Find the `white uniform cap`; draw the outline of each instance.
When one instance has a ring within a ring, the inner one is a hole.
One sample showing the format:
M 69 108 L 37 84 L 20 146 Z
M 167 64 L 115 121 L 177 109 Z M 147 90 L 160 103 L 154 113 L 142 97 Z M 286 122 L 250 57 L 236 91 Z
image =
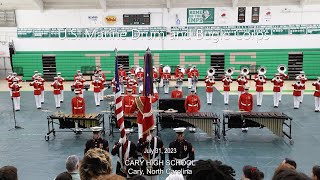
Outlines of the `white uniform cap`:
M 247 86 L 243 89 L 248 90 L 249 90 L 249 87 Z
M 155 130 L 157 126 L 153 126 L 150 130 Z
M 131 129 L 127 128 L 129 129 L 125 129 L 125 134 L 129 134 L 129 133 L 133 132 L 133 129 L 129 128 Z
M 38 71 L 34 71 L 34 73 L 38 73 Z
M 54 77 L 54 80 L 57 80 L 58 78 L 59 77 Z
M 305 74 L 305 72 L 304 71 L 300 71 L 300 74 Z
M 77 72 L 82 72 L 79 70 L 77 70 Z
M 97 126 L 95 127 L 91 127 L 90 129 L 94 132 L 99 132 L 104 128 Z
M 76 90 L 73 92 L 76 94 L 80 94 L 80 91 Z
M 280 74 L 278 73 L 274 74 L 277 76 L 280 76 Z
M 57 75 L 61 75 L 61 72 L 58 72 Z
M 173 130 L 177 133 L 182 133 L 187 129 L 183 127 L 178 127 L 180 128 L 174 128 Z
M 191 89 L 190 92 L 195 92 L 195 89 Z

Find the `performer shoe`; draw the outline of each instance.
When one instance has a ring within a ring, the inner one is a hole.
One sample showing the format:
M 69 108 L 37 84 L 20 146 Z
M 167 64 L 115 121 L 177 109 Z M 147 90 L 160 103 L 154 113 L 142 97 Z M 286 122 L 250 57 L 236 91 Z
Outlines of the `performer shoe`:
M 228 105 L 228 103 L 225 103 L 225 105 Z
M 44 104 L 44 102 L 41 102 L 41 104 Z
M 278 108 L 278 106 L 274 106 L 274 108 Z
M 315 110 L 315 112 L 319 112 L 319 110 Z
M 211 105 L 211 103 L 208 103 L 208 105 Z
M 63 101 L 60 101 L 60 103 L 63 103 Z
M 55 108 L 59 108 L 61 107 L 57 107 Z
M 245 133 L 249 132 L 248 131 L 248 128 L 242 128 L 242 132 Z
M 97 107 L 101 105 L 96 105 Z
M 256 105 L 260 107 L 262 105 Z
M 300 108 L 294 107 L 294 109 L 298 109 Z
M 20 109 L 15 110 L 18 111 L 20 111 Z
M 302 104 L 302 102 L 299 103 Z
M 41 107 L 40 107 L 36 109 L 41 109 Z
M 100 99 L 100 101 L 103 101 L 103 99 Z

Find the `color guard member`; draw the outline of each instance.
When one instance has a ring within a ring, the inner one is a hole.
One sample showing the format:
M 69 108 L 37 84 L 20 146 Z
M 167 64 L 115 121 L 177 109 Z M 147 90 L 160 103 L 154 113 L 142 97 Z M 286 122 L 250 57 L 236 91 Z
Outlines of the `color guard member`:
M 273 90 L 274 94 L 273 99 L 274 97 L 274 108 L 278 108 L 280 100 L 281 87 L 281 83 L 283 83 L 283 81 L 280 77 L 280 75 L 278 72 L 276 75 L 275 73 L 275 77 L 270 81 L 274 84 Z
M 176 85 L 175 88 L 176 89 L 171 92 L 171 98 L 183 98 L 183 93 L 180 89 L 179 91 L 179 86 Z
M 54 81 L 55 82 L 51 83 L 51 87 L 55 88 L 54 89 L 54 91 L 53 91 L 56 107 L 56 108 L 60 108 L 60 100 L 61 90 L 60 90 L 62 85 L 60 83 L 58 80 L 58 77 L 54 77 Z
M 93 134 L 93 138 L 87 141 L 85 147 L 84 154 L 90 149 L 99 148 L 109 152 L 109 148 L 108 141 L 103 139 L 103 138 L 100 137 L 100 132 L 101 134 L 102 127 L 91 127 L 90 129 L 92 130 Z
M 320 112 L 320 77 L 318 77 L 317 81 L 311 84 L 314 86 L 315 86 L 315 90 L 314 94 L 315 100 L 315 112 Z
M 195 90 L 193 89 L 190 90 L 191 93 L 192 94 L 188 95 L 185 101 L 184 105 L 187 113 L 191 113 L 198 112 L 200 109 L 201 105 L 200 98 L 195 94 Z
M 134 114 L 135 111 L 136 110 L 131 107 L 135 104 L 135 98 L 136 97 L 132 96 L 132 89 L 127 89 L 127 95 L 124 96 L 122 103 L 123 103 L 122 106 L 124 110 L 124 115 L 130 116 Z
M 34 95 L 37 109 L 41 109 L 41 87 L 40 89 L 41 85 L 41 82 L 38 81 L 38 77 L 36 77 L 33 82 L 32 82 L 28 85 L 33 86 L 34 90 Z
M 22 87 L 22 86 L 18 84 L 18 79 L 13 79 L 13 84 L 11 85 L 10 86 L 12 93 L 12 97 L 14 105 L 15 112 L 16 111 L 20 111 L 20 90 Z

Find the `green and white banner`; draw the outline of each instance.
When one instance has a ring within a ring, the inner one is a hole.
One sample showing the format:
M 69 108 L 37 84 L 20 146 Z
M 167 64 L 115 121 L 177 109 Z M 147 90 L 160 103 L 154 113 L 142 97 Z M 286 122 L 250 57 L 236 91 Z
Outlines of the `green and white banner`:
M 214 24 L 214 8 L 188 8 L 187 11 L 187 24 Z

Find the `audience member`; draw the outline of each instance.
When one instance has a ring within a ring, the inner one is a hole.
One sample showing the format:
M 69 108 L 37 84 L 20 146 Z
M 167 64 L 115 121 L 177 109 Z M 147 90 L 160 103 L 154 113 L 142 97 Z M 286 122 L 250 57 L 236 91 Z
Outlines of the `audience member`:
M 79 156 L 73 155 L 72 155 L 68 157 L 66 161 L 66 168 L 68 172 L 72 177 L 72 180 L 80 180 L 80 176 L 79 171 L 80 161 L 78 157 Z
M 62 172 L 64 173 L 60 173 L 55 179 L 56 180 L 72 180 L 72 176 L 67 172 Z
M 312 168 L 312 172 L 311 175 L 312 180 L 320 180 L 320 166 L 316 165 Z
M 132 180 L 146 180 L 146 178 L 140 175 L 135 175 L 135 176 L 130 179 Z
M 210 160 L 200 160 L 194 163 L 196 165 L 191 167 L 192 174 L 187 175 L 186 179 L 189 180 L 234 180 L 235 172 L 233 168 L 227 165 L 222 164 L 222 162 L 217 160 L 214 161 Z
M 281 163 L 286 164 L 290 166 L 292 166 L 292 168 L 297 169 L 297 165 L 295 161 L 291 159 L 287 158 L 285 158 L 285 160 Z
M 275 173 L 275 174 L 277 173 L 283 169 L 287 169 L 296 170 L 296 168 L 297 166 L 295 161 L 287 158 L 285 160 L 281 162 L 279 166 L 276 168 Z
M 18 180 L 17 170 L 18 169 L 13 166 L 5 166 L 1 168 L 0 169 L 0 180 Z
M 285 167 L 285 168 L 280 169 L 279 171 L 275 173 L 272 179 L 273 180 L 311 180 L 308 176 L 302 173 L 297 172 L 297 171 L 290 168 Z
M 170 173 L 169 176 L 164 180 L 184 180 L 184 178 L 182 174 L 180 173 Z
M 243 173 L 242 180 L 261 180 L 262 178 L 261 179 L 261 174 L 260 170 L 256 167 L 255 167 L 248 165 L 246 166 L 244 166 L 243 169 Z

